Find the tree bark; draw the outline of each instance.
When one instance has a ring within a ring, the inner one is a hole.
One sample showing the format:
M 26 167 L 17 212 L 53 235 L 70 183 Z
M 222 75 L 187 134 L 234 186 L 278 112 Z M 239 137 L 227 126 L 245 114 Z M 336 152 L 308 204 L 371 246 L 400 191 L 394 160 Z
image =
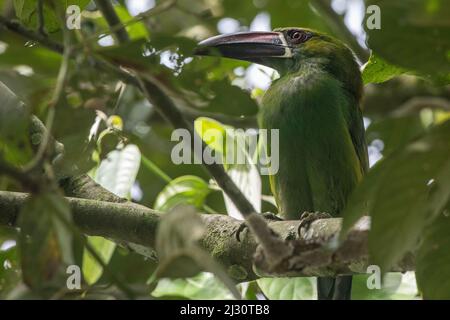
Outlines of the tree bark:
M 298 232 L 300 221 L 270 221 L 269 226 L 293 249 L 292 254 L 274 269 L 269 268 L 269 263 L 250 232 L 244 229 L 238 241 L 236 233 L 242 222 L 226 215 L 210 214 L 200 214 L 207 231 L 200 241 L 200 245 L 224 266 L 230 276 L 239 282 L 252 280 L 262 276 L 327 276 L 331 275 L 365 273 L 368 265 L 367 241 L 368 223 L 359 223 L 349 234 L 346 240 L 335 250 L 329 248 L 334 243 L 341 226 L 341 218 L 322 219 L 314 221 L 307 230 L 303 228 Z M 152 258 L 156 258 L 154 247 L 159 222 L 165 217 L 156 211 L 141 205 L 125 201 L 120 198 L 112 198 L 104 190 L 102 194 L 114 202 L 67 197 L 72 211 L 75 224 L 86 234 L 107 237 L 142 254 Z M 20 209 L 29 195 L 24 193 L 0 191 L 0 225 L 15 226 Z M 414 256 L 410 253 L 390 271 L 408 271 L 414 269 Z M 91 182 L 90 197 L 101 197 L 101 193 L 96 193 L 103 188 Z

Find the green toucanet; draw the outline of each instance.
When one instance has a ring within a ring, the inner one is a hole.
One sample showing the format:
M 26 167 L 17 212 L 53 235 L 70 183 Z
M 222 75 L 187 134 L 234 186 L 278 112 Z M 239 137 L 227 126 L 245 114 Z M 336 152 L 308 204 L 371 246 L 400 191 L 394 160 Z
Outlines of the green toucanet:
M 269 129 L 279 129 L 279 171 L 270 176 L 271 187 L 281 215 L 287 219 L 299 219 L 303 212 L 325 212 L 333 216 L 339 216 L 351 192 L 368 169 L 368 158 L 364 132 L 363 120 L 360 106 L 363 87 L 359 67 L 350 49 L 338 40 L 313 30 L 297 28 L 283 28 L 268 32 L 248 32 L 217 36 L 201 42 L 197 54 L 212 55 L 216 52 L 225 57 L 255 62 L 276 69 L 281 77 L 274 81 L 263 97 L 259 118 L 259 127 Z M 349 299 L 351 291 L 351 276 L 340 276 L 336 278 L 318 278 L 318 299 Z

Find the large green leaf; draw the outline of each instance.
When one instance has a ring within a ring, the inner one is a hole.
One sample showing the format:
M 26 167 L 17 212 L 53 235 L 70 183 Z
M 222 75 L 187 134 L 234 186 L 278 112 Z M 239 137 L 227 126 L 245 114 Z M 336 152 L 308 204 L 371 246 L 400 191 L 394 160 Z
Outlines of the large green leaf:
M 362 74 L 364 84 L 373 83 L 379 83 L 387 81 L 391 79 L 396 76 L 400 75 L 408 71 L 405 69 L 388 63 L 376 55 L 372 54 L 368 62 L 364 66 Z
M 194 127 L 196 132 L 209 147 L 213 150 L 222 154 L 222 155 L 226 155 L 226 144 L 227 138 L 226 129 L 231 127 L 226 126 L 215 120 L 210 118 L 204 117 L 198 117 L 194 122 Z
M 157 196 L 154 207 L 156 210 L 160 210 L 164 212 L 169 210 L 180 204 L 189 204 L 201 209 L 210 190 L 208 185 L 209 184 L 199 177 L 187 175 L 179 177 L 171 181 Z
M 440 215 L 423 233 L 423 240 L 417 253 L 416 262 L 416 272 L 418 285 L 425 299 L 450 299 L 450 219 L 447 211 L 446 215 Z
M 23 207 L 20 213 L 18 224 L 21 230 L 19 241 L 19 245 L 23 277 L 25 283 L 32 288 L 37 290 L 41 290 L 49 286 L 56 276 L 65 274 L 65 266 L 73 264 L 72 239 L 72 234 L 66 227 L 62 219 L 66 220 L 66 222 L 71 223 L 71 216 L 68 204 L 64 198 L 58 192 L 47 192 L 40 194 L 31 196 Z
M 14 0 L 14 6 L 16 13 L 17 17 L 27 26 L 31 28 L 37 28 L 39 24 L 38 13 L 38 0 Z M 43 9 L 43 13 L 44 25 L 47 32 L 52 33 L 56 31 L 60 28 L 59 20 L 55 11 L 51 6 L 48 1 L 43 1 L 44 4 Z M 83 9 L 91 0 L 72 0 L 68 1 L 64 1 L 62 7 L 55 6 L 62 11 L 66 9 L 70 5 L 76 5 Z
M 368 29 L 366 23 L 366 30 L 369 36 L 368 42 L 371 49 L 379 56 L 388 62 L 399 66 L 429 74 L 448 74 L 450 70 L 449 56 L 450 48 L 450 25 L 448 21 L 448 12 L 450 12 L 450 2 L 446 0 L 405 0 L 401 1 L 383 0 L 368 0 L 365 4 L 379 6 L 381 14 L 381 29 Z M 366 15 L 367 19 L 371 15 Z
M 61 56 L 57 53 L 49 50 L 32 41 L 28 41 L 25 39 L 9 32 L 2 30 L 1 41 L 5 41 L 6 45 L 4 52 L 0 52 L 0 66 L 4 68 L 12 68 L 16 66 L 25 65 L 23 64 L 30 66 L 35 73 L 48 76 L 56 77 L 61 61 Z
M 446 203 L 450 193 L 450 130 L 450 120 L 431 129 L 428 133 L 408 144 L 400 150 L 376 164 L 353 194 L 344 215 L 343 235 L 355 223 L 358 218 L 367 213 L 371 215 L 372 221 L 369 236 L 369 251 L 372 262 L 385 270 L 397 262 L 406 252 L 415 248 L 420 235 L 425 227 L 435 219 Z
M 300 277 L 296 278 L 263 278 L 256 280 L 259 286 L 267 298 L 271 300 L 311 300 L 316 299 L 317 294 L 316 289 L 316 278 L 310 277 Z
M 101 163 L 95 174 L 95 181 L 105 188 L 109 191 L 121 197 L 128 197 L 130 191 L 135 181 L 139 169 L 141 157 L 140 151 L 136 145 L 130 144 L 121 149 L 110 152 L 107 156 Z
M 155 273 L 154 277 L 159 278 L 165 277 L 170 278 L 178 278 L 193 277 L 203 270 L 211 272 L 226 286 L 235 297 L 239 297 L 240 295 L 236 288 L 234 283 L 229 277 L 221 265 L 216 262 L 210 255 L 200 247 L 198 243 L 205 231 L 205 226 L 199 215 L 192 206 L 179 205 L 165 214 L 158 228 L 156 239 L 156 249 L 158 254 L 159 262 L 158 268 Z
M 127 197 L 135 181 L 137 173 L 139 169 L 141 155 L 137 146 L 129 144 L 120 150 L 115 150 L 109 153 L 106 158 L 100 164 L 95 176 L 95 181 L 109 191 L 121 197 Z M 93 284 L 100 278 L 103 273 L 103 268 L 89 252 L 85 249 L 83 257 L 83 274 L 85 279 L 88 284 Z M 88 237 L 88 242 L 99 255 L 104 263 L 109 263 L 116 247 L 115 243 L 102 237 L 92 237 Z

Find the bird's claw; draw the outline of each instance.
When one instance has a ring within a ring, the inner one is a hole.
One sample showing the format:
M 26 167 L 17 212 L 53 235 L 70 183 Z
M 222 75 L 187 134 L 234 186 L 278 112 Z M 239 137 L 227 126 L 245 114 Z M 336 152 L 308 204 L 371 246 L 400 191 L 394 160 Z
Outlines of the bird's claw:
M 274 221 L 283 221 L 283 219 L 276 215 L 270 212 L 263 212 L 265 213 L 261 213 L 261 215 L 265 220 Z M 239 225 L 235 232 L 236 240 L 239 242 L 241 242 L 240 236 L 243 231 L 248 228 L 247 224 L 244 222 Z
M 306 229 L 304 230 L 308 230 L 310 226 L 313 222 L 317 220 L 324 219 L 332 218 L 333 217 L 329 214 L 324 212 L 303 212 L 300 218 L 300 223 L 298 227 L 298 233 L 300 234 L 301 229 L 304 228 Z

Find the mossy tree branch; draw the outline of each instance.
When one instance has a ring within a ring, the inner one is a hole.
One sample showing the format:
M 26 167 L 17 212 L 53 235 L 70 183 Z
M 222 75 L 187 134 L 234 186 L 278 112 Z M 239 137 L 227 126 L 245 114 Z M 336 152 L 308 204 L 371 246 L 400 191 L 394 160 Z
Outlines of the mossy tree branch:
M 352 230 L 347 238 L 337 250 L 331 250 L 326 247 L 338 234 L 341 224 L 341 218 L 322 219 L 314 221 L 307 230 L 302 228 L 299 233 L 299 221 L 273 221 L 268 224 L 294 251 L 274 270 L 270 270 L 268 261 L 260 252 L 252 233 L 244 231 L 239 242 L 234 234 L 242 222 L 226 215 L 202 214 L 201 216 L 207 230 L 200 242 L 201 246 L 226 267 L 230 276 L 237 281 L 247 281 L 263 276 L 319 276 L 343 274 L 365 273 L 368 265 L 367 243 L 368 225 L 361 224 Z M 71 207 L 75 223 L 85 234 L 107 237 L 150 257 L 155 257 L 154 249 L 156 233 L 161 217 L 158 212 L 138 204 L 110 198 L 118 202 L 110 202 L 69 197 L 67 199 Z M 15 226 L 20 209 L 29 195 L 22 193 L 0 191 L 0 225 Z M 95 198 L 110 197 L 101 187 L 90 182 L 84 177 L 86 183 L 81 182 L 79 191 L 74 190 L 74 194 L 86 192 L 86 184 L 91 184 L 90 195 Z M 406 271 L 415 269 L 413 255 L 409 254 L 391 271 Z

